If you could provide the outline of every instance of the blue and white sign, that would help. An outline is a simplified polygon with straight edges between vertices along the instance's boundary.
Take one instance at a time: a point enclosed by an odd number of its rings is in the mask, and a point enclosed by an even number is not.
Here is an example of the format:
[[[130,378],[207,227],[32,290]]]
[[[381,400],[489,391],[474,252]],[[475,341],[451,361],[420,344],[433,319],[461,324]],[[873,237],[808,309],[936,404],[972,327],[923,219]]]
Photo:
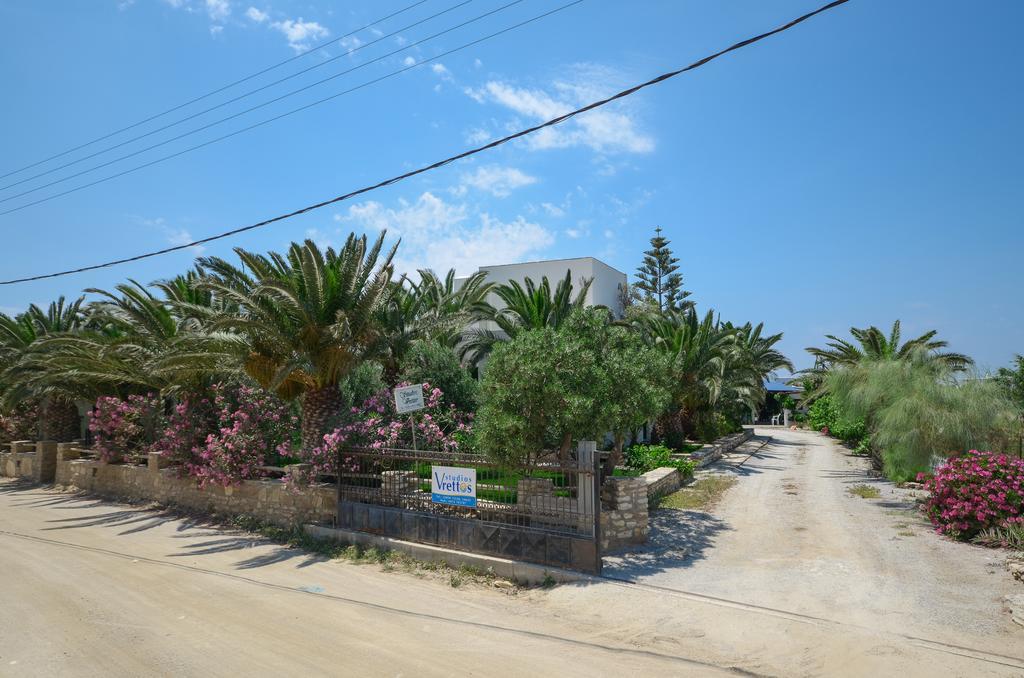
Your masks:
[[[432,502],[457,506],[472,507],[477,507],[476,484],[476,469],[439,466],[431,466]]]

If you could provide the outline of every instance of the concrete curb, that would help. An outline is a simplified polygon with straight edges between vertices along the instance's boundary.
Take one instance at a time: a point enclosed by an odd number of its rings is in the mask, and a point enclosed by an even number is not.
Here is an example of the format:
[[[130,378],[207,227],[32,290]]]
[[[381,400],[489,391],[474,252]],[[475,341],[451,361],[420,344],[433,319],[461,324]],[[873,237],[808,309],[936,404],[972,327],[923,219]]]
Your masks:
[[[553,580],[558,583],[566,583],[595,580],[594,576],[559,568],[454,550],[431,545],[409,542],[388,537],[344,529],[310,524],[306,524],[303,529],[309,536],[319,539],[401,552],[420,560],[444,563],[456,569],[463,565],[494,571],[495,576],[521,583],[536,585]]]

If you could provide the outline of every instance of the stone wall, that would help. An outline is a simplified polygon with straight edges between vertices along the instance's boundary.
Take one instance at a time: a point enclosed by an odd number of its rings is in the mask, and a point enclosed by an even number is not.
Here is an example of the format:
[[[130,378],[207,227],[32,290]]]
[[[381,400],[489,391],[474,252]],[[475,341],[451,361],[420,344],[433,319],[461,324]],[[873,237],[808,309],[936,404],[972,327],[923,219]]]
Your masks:
[[[147,465],[107,464],[96,460],[79,458],[79,450],[62,445],[56,463],[55,483],[104,496],[121,499],[148,500],[192,510],[229,515],[249,515],[263,521],[285,527],[308,522],[333,522],[336,512],[336,493],[333,485],[313,485],[298,492],[289,491],[281,480],[249,480],[233,486],[223,487],[214,485],[201,488],[195,479],[181,476],[178,468],[168,468],[159,454],[150,454]]]
[[[718,439],[713,443],[705,445],[700,449],[692,453],[692,458],[697,461],[697,466],[702,467],[710,464],[720,459],[723,454],[730,452],[743,443],[752,438],[754,433],[752,428],[747,428],[742,431],[734,434],[728,435]]]
[[[653,506],[662,497],[678,490],[684,484],[684,479],[677,469],[669,467],[662,467],[645,473],[639,476],[645,480],[648,505]]]
[[[17,477],[28,479],[37,482],[52,482],[55,474],[57,448],[58,444],[52,441],[16,441],[9,443],[9,452],[0,452],[0,476]]]
[[[648,517],[647,483],[643,477],[611,477],[606,479],[601,489],[601,551],[607,552],[646,542],[649,530]]]

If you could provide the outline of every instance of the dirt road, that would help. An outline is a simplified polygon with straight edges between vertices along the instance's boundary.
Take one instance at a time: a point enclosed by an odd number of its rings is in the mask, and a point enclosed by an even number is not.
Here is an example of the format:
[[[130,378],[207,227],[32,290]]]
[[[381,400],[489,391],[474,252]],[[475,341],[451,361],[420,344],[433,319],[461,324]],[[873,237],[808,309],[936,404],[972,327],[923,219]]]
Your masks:
[[[641,556],[611,564],[610,573],[647,582],[640,585],[601,579],[511,595],[482,585],[453,588],[445,581],[336,561],[270,544],[243,533],[214,529],[166,514],[0,480],[0,676],[252,675],[471,676],[708,676],[730,674],[784,676],[1024,676],[1024,642],[997,608],[1006,573],[985,565],[990,553],[943,542],[914,525],[915,537],[896,537],[895,522],[909,522],[890,496],[868,501],[844,494],[846,484],[861,481],[860,460],[850,460],[818,439],[786,434],[737,469],[742,476],[713,515],[662,518],[659,546]]]
[[[714,470],[735,475],[738,481],[709,513],[660,511],[653,517],[658,530],[645,553],[611,559],[607,574],[657,586],[730,599],[856,626],[1024,657],[1024,629],[1011,622],[1003,606],[1003,596],[1023,591],[1004,571],[1001,552],[948,541],[936,535],[914,504],[915,492],[902,490],[870,473],[868,462],[818,433],[777,429],[759,432],[762,441],[772,438],[766,445],[753,440]],[[848,491],[859,486],[878,489],[880,497],[867,500]]]

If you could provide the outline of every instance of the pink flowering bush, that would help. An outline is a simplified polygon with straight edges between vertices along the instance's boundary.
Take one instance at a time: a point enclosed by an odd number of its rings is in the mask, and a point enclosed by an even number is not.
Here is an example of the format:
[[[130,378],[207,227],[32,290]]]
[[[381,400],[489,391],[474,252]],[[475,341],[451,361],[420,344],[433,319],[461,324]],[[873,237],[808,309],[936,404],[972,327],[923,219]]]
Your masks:
[[[361,407],[353,407],[350,412],[351,422],[324,436],[324,445],[302,454],[303,460],[312,464],[316,474],[333,474],[337,472],[337,453],[347,445],[377,449],[390,448],[413,449],[413,426],[415,426],[416,448],[426,450],[456,451],[467,448],[471,433],[472,414],[462,412],[453,405],[445,405],[442,390],[424,383],[425,408],[410,414],[401,414],[396,413],[392,389],[384,389],[367,399]],[[409,385],[403,382],[399,387]]]
[[[919,474],[918,478],[931,493],[923,508],[939,532],[957,539],[970,539],[984,529],[1024,523],[1024,461],[1001,454],[973,450],[966,454],[950,459],[936,470],[934,476]]]
[[[290,456],[292,432],[297,429],[297,419],[281,401],[270,393],[254,387],[217,384],[211,387],[211,397],[184,401],[176,406],[165,429],[163,440],[159,444],[161,451],[181,463],[188,474],[198,479],[201,486],[212,484],[226,486],[265,475],[261,467],[274,464]]]
[[[24,402],[7,412],[0,412],[0,443],[5,443],[17,440],[32,440],[36,438],[39,418],[38,407],[34,404]]]
[[[97,400],[94,410],[88,414],[88,427],[94,438],[95,448],[101,460],[110,463],[123,461],[129,455],[146,453],[156,433],[160,411],[160,398],[155,394],[151,393],[146,395],[132,395],[125,399],[114,397],[102,397]]]

